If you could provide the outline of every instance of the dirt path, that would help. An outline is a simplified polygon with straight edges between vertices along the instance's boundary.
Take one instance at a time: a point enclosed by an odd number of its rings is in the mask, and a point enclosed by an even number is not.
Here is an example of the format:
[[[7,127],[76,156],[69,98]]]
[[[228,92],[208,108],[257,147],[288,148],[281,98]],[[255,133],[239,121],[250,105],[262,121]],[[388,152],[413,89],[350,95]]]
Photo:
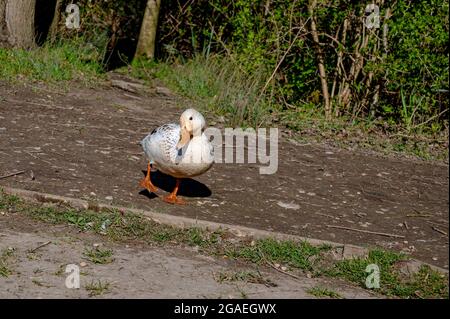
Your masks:
[[[79,233],[69,226],[51,226],[28,219],[21,214],[0,214],[0,252],[11,251],[6,264],[11,273],[7,278],[0,276],[0,298],[193,298],[315,298],[307,291],[314,287],[327,288],[346,298],[376,298],[364,289],[346,284],[339,280],[332,279],[304,278],[297,280],[264,267],[258,269],[254,266],[228,260],[214,258],[200,254],[193,247],[152,247],[129,243],[129,245],[110,242],[104,237],[87,233]],[[112,261],[105,264],[96,264],[88,260],[84,254],[88,250],[93,249],[94,245],[100,245],[100,250],[112,250]],[[69,289],[65,287],[66,276],[65,269],[68,264],[78,265],[80,270],[80,289]],[[220,276],[231,276],[245,273],[258,274],[260,271],[260,283],[253,283],[245,281],[219,281]],[[106,290],[92,289],[99,281]],[[92,295],[95,291],[100,294]]]
[[[0,180],[0,185],[93,200],[131,207],[149,209],[163,213],[234,224],[345,243],[380,246],[406,252],[429,263],[448,268],[448,237],[437,230],[448,232],[448,167],[444,165],[383,157],[333,148],[322,145],[300,145],[281,139],[280,143],[278,172],[273,175],[258,175],[258,165],[217,164],[206,174],[183,184],[180,193],[186,196],[189,204],[183,207],[169,205],[141,190],[138,184],[147,165],[138,142],[157,125],[177,120],[184,106],[177,106],[177,100],[167,95],[145,97],[110,88],[87,89],[73,88],[66,95],[47,92],[34,93],[31,89],[0,84],[0,175],[26,169],[24,174]],[[356,229],[400,235],[405,238],[395,238],[331,228],[327,225],[348,227]],[[160,178],[155,183],[164,190],[171,190],[173,181]]]

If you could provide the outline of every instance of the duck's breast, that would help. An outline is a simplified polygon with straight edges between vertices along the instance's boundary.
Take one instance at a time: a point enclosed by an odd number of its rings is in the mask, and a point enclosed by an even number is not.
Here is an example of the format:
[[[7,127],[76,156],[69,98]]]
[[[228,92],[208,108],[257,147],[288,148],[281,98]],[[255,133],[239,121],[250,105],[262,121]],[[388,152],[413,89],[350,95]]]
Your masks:
[[[210,169],[213,164],[214,160],[214,152],[213,147],[206,136],[204,134],[198,137],[194,137],[188,144],[185,150],[181,150],[185,153],[178,153],[178,159],[177,169],[180,175],[184,174],[186,178],[187,177],[191,177],[199,175],[205,172]]]

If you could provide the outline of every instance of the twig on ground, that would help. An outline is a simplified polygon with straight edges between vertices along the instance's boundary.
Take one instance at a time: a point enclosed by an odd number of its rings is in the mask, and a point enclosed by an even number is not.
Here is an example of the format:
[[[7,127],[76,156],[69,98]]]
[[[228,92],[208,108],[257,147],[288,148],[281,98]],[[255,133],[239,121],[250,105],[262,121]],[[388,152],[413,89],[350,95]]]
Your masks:
[[[315,214],[317,215],[324,216],[329,218],[336,219],[335,217],[327,214],[321,213],[316,212]]]
[[[266,260],[264,261],[272,268],[281,273],[291,277],[298,280],[302,280],[301,278],[291,273],[284,271],[281,269],[277,267],[273,264],[270,262]]]
[[[432,222],[427,220],[426,222],[429,224],[436,226],[447,228],[448,228],[448,225],[440,224],[441,223]]]
[[[409,214],[405,216],[409,217],[430,217],[433,215],[425,214]]]
[[[388,237],[401,238],[405,238],[405,236],[393,234],[378,232],[369,231],[365,230],[362,230],[351,228],[341,226],[327,225],[328,228],[334,228],[348,230],[358,232],[366,233],[371,234],[384,236]]]
[[[51,242],[52,241],[47,241],[49,242],[46,242],[42,244],[31,250],[30,249],[30,253],[34,253],[35,252],[39,249],[50,244]]]
[[[0,179],[4,179],[10,177],[18,175],[25,173],[25,170],[20,170],[22,171],[19,171],[8,174],[1,176],[0,175]]]
[[[431,228],[435,231],[444,235],[447,236],[447,233],[445,231],[441,230],[436,227],[432,226]]]

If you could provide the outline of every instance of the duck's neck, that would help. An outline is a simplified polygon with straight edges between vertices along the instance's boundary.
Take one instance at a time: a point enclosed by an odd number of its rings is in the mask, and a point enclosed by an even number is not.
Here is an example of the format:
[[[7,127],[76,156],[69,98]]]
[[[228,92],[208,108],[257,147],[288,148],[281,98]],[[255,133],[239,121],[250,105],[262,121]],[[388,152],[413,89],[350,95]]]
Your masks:
[[[201,128],[198,128],[193,131],[193,136],[196,137],[201,137],[203,133]]]

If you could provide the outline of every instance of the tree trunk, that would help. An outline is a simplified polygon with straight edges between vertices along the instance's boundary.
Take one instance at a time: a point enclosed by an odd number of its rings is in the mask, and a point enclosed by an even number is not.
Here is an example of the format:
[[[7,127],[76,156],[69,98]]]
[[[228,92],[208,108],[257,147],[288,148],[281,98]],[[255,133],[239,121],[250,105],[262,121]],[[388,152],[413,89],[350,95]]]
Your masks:
[[[30,48],[35,46],[35,30],[34,26],[35,14],[35,0],[0,0],[0,46],[23,48]]]
[[[161,0],[148,0],[147,3],[141,27],[139,38],[135,55],[135,59],[137,57],[144,56],[150,59],[153,59],[155,54],[156,38],[157,29],[159,12],[161,3]]]
[[[52,21],[49,32],[50,38],[51,43],[53,43],[55,41],[58,30],[58,26],[60,21],[61,11],[62,0],[57,0],[55,7],[54,15]]]
[[[330,101],[326,72],[324,64],[324,58],[323,53],[321,48],[314,15],[314,10],[318,1],[313,0],[308,7],[309,12],[311,21],[310,24],[311,32],[315,46],[316,55],[318,66],[319,74],[321,81],[322,91],[324,103],[325,113],[326,119],[330,120],[332,116]]]

